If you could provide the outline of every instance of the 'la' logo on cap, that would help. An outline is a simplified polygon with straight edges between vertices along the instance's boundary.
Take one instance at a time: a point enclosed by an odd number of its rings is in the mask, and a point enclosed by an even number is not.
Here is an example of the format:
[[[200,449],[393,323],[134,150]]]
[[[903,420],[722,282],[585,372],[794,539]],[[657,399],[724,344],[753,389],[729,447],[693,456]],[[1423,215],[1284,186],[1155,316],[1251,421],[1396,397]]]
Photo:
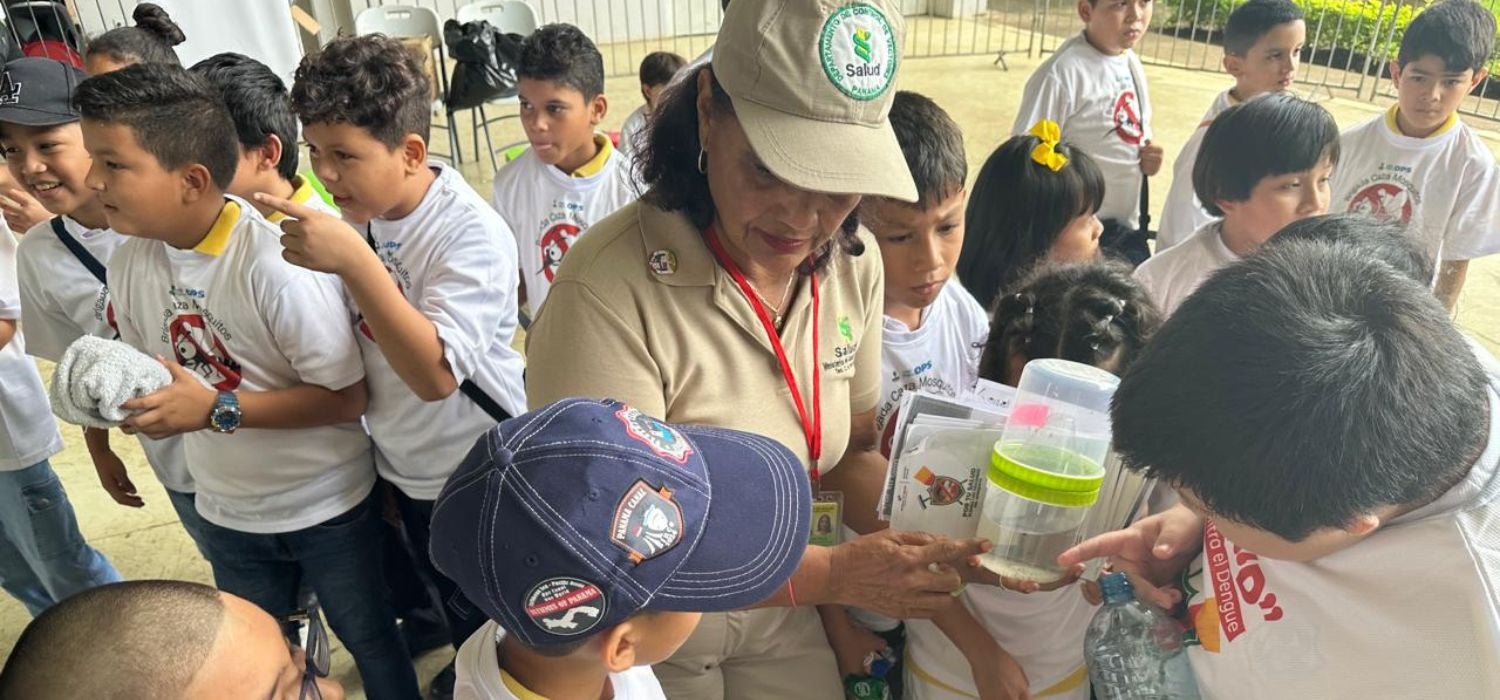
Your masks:
[[[6,71],[3,75],[3,80],[0,80],[0,104],[15,104],[19,103],[22,83],[13,81],[10,72]]]

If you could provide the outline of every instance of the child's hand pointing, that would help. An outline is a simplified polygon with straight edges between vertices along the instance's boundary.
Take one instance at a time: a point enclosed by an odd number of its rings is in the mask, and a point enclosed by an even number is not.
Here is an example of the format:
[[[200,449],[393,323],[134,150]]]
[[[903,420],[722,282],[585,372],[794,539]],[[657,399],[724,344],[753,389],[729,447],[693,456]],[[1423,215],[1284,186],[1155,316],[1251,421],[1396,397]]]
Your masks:
[[[288,216],[279,223],[283,234],[280,239],[284,249],[283,257],[293,264],[317,271],[342,275],[354,268],[374,253],[363,236],[343,220],[309,207],[263,193],[256,193],[256,201]]]

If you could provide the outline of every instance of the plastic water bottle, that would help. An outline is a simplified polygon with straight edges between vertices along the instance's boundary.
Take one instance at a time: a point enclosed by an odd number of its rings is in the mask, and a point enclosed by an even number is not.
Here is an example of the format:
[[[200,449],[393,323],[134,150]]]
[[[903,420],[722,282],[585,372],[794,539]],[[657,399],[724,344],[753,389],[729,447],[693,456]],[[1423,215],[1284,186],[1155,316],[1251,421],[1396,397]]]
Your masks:
[[[1099,579],[1104,601],[1090,623],[1085,638],[1085,654],[1094,695],[1101,700],[1190,700],[1200,698],[1177,623],[1153,608],[1135,599],[1133,590],[1125,574],[1116,572]]]

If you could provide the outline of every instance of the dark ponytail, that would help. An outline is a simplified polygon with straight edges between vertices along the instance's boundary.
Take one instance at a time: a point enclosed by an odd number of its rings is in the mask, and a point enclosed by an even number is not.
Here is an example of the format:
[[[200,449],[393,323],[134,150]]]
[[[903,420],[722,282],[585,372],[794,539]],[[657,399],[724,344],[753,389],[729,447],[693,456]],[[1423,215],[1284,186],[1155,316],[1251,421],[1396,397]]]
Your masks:
[[[135,25],[112,29],[90,40],[86,50],[88,56],[101,55],[123,64],[147,63],[163,63],[181,66],[180,60],[173,48],[185,41],[186,37],[180,27],[162,7],[152,3],[138,4],[131,15]]]

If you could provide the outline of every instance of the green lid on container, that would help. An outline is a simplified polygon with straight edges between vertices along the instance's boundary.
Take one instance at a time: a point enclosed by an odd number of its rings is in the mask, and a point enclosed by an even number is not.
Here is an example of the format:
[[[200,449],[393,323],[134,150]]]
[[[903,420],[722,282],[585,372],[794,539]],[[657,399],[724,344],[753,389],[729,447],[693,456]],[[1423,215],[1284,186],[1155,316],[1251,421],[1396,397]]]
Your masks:
[[[1021,497],[1049,505],[1065,507],[1083,507],[1091,505],[1096,501],[1105,476],[1105,469],[1094,461],[1074,452],[1050,446],[1018,443],[1002,444],[998,442],[992,452],[989,480],[996,486]],[[1034,467],[1045,463],[1049,468]]]

